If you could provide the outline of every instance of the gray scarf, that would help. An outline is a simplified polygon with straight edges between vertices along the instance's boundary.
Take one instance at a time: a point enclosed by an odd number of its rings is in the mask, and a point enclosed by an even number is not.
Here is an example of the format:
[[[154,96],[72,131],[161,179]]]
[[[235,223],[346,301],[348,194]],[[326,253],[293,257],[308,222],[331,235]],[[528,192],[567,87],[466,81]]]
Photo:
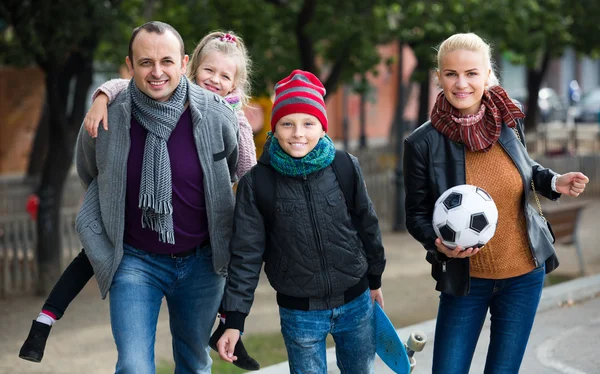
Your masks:
[[[188,92],[188,83],[187,78],[182,76],[179,84],[168,101],[162,102],[152,99],[139,90],[131,78],[129,87],[132,103],[132,115],[141,126],[147,130],[143,159],[139,199],[139,206],[142,210],[142,228],[148,227],[159,233],[160,242],[175,244],[173,218],[171,168],[167,146],[167,142],[172,132],[175,128],[184,110]]]

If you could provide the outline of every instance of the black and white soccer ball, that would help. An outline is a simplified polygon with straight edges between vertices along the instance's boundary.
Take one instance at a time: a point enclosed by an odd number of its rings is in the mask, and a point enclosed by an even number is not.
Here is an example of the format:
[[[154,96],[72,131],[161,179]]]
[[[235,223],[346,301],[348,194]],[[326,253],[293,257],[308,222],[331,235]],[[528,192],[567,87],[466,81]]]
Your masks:
[[[437,235],[447,247],[452,248],[459,246],[465,249],[476,246],[480,247],[487,243],[494,235],[498,219],[498,210],[491,196],[484,189],[471,185],[464,184],[453,187],[444,192],[435,203],[432,222],[434,229]]]

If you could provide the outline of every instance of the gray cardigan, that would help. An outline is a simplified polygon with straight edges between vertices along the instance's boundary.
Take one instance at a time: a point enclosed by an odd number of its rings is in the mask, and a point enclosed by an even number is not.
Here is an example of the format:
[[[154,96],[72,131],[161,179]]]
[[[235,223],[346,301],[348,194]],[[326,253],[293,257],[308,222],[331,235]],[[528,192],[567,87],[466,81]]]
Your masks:
[[[106,132],[100,125],[97,138],[91,138],[82,126],[79,133],[76,146],[76,165],[79,176],[87,191],[76,220],[75,227],[81,242],[92,265],[100,288],[102,298],[106,297],[123,255],[123,246],[127,163],[130,146],[131,104],[128,90],[124,90],[108,108],[108,121],[112,127]],[[216,273],[225,275],[230,257],[229,242],[231,237],[234,202],[234,195],[232,189],[238,157],[239,128],[233,110],[222,98],[193,84],[189,84],[188,100],[193,124],[193,133],[200,163],[204,174],[204,186],[209,232],[213,256],[213,266]]]

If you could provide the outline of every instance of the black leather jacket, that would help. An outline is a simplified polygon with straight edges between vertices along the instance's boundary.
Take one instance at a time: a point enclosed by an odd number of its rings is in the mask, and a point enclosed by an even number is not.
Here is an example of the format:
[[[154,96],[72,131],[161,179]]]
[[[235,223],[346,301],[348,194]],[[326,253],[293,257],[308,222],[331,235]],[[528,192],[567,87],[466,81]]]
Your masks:
[[[227,313],[227,327],[242,329],[245,317],[250,311],[262,264],[271,285],[278,293],[279,304],[282,296],[305,300],[308,310],[331,309],[344,304],[345,291],[360,284],[362,290],[379,288],[385,264],[385,257],[378,220],[367,192],[358,160],[352,156],[357,177],[356,182],[355,211],[367,235],[372,251],[368,253],[352,223],[343,193],[331,165],[305,177],[289,177],[276,173],[275,214],[273,226],[265,229],[263,217],[256,202],[254,189],[261,186],[253,186],[253,169],[243,177],[238,185],[228,279],[222,306]],[[259,162],[269,165],[268,151],[264,151]]]
[[[406,190],[406,225],[409,233],[423,245],[427,251],[426,260],[432,264],[432,276],[437,281],[436,290],[453,295],[468,295],[470,286],[469,259],[450,259],[437,250],[434,243],[436,236],[432,223],[434,204],[438,197],[449,188],[466,183],[465,158],[465,148],[463,144],[452,141],[435,129],[429,121],[416,129],[405,141],[404,161],[404,175]],[[545,263],[547,273],[558,267],[558,260],[554,251],[552,234],[544,221],[536,210],[527,203],[531,188],[532,178],[538,193],[552,200],[558,199],[561,195],[551,190],[551,180],[555,174],[552,170],[544,168],[530,158],[523,144],[516,136],[513,129],[503,124],[498,142],[512,159],[520,173],[525,192],[522,207],[526,218],[528,239],[536,267]],[[522,140],[524,138],[522,121],[519,121],[518,130]]]

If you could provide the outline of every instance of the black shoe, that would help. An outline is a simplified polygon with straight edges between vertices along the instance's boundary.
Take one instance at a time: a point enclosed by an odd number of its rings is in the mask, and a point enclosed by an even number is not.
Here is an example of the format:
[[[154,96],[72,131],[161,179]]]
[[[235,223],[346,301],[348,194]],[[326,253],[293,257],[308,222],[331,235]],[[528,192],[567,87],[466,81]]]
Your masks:
[[[233,361],[233,364],[238,367],[245,370],[251,371],[260,370],[260,364],[248,354],[244,346],[240,337],[235,347],[234,351],[234,355],[237,356],[237,360]],[[220,322],[217,328],[212,335],[209,340],[209,346],[214,350],[218,352],[217,343],[220,338],[223,334],[225,330],[225,323]]]
[[[47,340],[52,326],[33,320],[32,326],[28,336],[20,350],[19,357],[26,360],[39,363],[42,360]]]

